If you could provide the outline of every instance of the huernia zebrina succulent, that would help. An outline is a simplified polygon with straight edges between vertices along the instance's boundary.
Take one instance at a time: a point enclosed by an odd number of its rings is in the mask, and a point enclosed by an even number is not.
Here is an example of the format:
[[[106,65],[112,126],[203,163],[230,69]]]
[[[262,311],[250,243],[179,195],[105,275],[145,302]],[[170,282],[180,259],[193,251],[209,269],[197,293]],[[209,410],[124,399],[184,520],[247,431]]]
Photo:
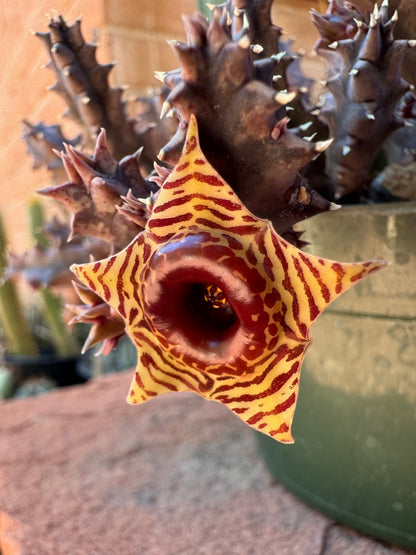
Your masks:
[[[235,0],[213,7],[211,23],[200,14],[184,18],[188,43],[173,42],[181,68],[156,75],[164,84],[158,96],[161,120],[152,122],[143,100],[142,120],[132,124],[125,116],[91,118],[89,130],[98,135],[93,155],[69,145],[60,156],[69,176],[69,182],[42,192],[63,201],[73,213],[73,234],[91,235],[108,242],[110,257],[73,267],[82,304],[72,307],[73,320],[93,323],[87,346],[104,341],[103,352],[108,352],[126,331],[138,350],[138,365],[128,400],[137,404],[163,392],[189,390],[226,404],[248,424],[284,442],[292,442],[291,425],[296,402],[301,362],[310,342],[309,328],[325,307],[355,282],[386,264],[382,262],[340,263],[305,254],[296,222],[337,207],[331,200],[348,196],[360,187],[359,197],[370,197],[371,165],[385,138],[414,115],[411,88],[400,76],[400,63],[404,50],[414,47],[414,39],[394,41],[395,14],[389,16],[386,1],[369,16],[348,2],[333,1],[326,16],[312,15],[323,37],[317,48],[327,61],[328,76],[316,105],[309,104],[308,78],[294,78],[296,58],[282,41],[281,30],[270,22],[271,0]],[[88,89],[90,65],[71,53],[71,42],[65,39],[72,31],[87,52],[78,24],[69,28],[61,18],[52,24],[48,44],[59,80],[80,76],[78,64],[86,74],[84,90],[74,93],[72,79],[66,84],[80,109],[79,99],[85,112],[95,101],[96,86]],[[157,129],[149,152],[155,169],[148,174],[137,149],[140,144],[140,129]],[[304,176],[317,169],[316,157],[325,155],[327,175],[318,176],[327,197],[312,188]],[[113,140],[127,128],[126,139],[136,136],[132,150],[114,154]],[[313,125],[327,134],[314,140],[304,132]],[[124,106],[119,94],[115,95],[118,115]],[[292,107],[303,114],[291,123]],[[99,86],[108,87],[106,79]]]

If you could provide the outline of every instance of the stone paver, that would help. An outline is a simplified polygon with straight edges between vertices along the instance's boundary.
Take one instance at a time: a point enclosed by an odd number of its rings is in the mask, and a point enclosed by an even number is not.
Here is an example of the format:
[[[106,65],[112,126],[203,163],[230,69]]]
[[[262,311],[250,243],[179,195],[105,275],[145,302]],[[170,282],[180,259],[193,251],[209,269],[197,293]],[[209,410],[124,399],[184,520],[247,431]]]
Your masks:
[[[252,431],[224,407],[191,394],[166,395],[138,407],[129,406],[125,400],[132,372],[103,377],[83,386],[57,390],[43,397],[0,403],[0,547],[2,555],[402,555],[411,552],[395,547],[389,547],[332,522],[316,511],[307,507],[279,484],[273,482],[258,456]]]

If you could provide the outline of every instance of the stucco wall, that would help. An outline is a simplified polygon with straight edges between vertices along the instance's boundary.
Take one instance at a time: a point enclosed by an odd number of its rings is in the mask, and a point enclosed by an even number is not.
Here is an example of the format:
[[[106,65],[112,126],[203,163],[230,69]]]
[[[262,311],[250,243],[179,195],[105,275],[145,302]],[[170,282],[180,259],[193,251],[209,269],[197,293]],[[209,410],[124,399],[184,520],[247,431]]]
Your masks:
[[[26,155],[26,147],[22,140],[22,119],[26,118],[35,123],[42,119],[45,124],[56,123],[56,116],[62,114],[65,106],[57,94],[45,90],[54,83],[53,72],[43,67],[47,60],[47,54],[40,40],[32,34],[30,30],[47,31],[50,13],[62,13],[70,23],[83,14],[83,28],[87,36],[98,35],[103,26],[103,6],[101,0],[94,0],[87,2],[80,0],[38,0],[32,3],[25,0],[14,0],[0,3],[0,31],[2,38],[0,45],[0,179],[1,209],[5,219],[10,240],[17,249],[27,241],[26,210],[27,200],[35,190],[49,184],[48,172],[43,170],[31,171],[32,160]]]

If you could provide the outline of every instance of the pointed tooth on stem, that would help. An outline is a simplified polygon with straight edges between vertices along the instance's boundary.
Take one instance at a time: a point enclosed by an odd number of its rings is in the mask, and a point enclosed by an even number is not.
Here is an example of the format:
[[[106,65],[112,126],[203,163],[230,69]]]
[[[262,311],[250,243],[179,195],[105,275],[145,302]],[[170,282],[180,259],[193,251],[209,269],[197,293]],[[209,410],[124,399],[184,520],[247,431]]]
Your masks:
[[[243,26],[242,28],[248,31],[250,27],[249,19],[248,18],[246,12],[244,12],[243,15]]]
[[[393,22],[397,22],[399,18],[398,12],[399,11],[395,10],[392,16],[391,21]]]
[[[328,45],[328,48],[335,50],[336,50],[339,45],[338,41],[336,41],[332,42],[332,43]]]
[[[288,92],[287,90],[284,90],[280,91],[276,94],[275,99],[279,104],[284,105],[285,105],[291,102],[296,96],[296,91]]]
[[[286,51],[283,51],[271,56],[275,61],[280,62],[286,54]]]
[[[333,202],[330,202],[329,209],[331,211],[337,210],[341,208],[342,208],[342,206]]]
[[[351,71],[350,69],[349,75],[351,76],[355,76],[359,74],[359,70],[355,68],[354,67]]]
[[[370,112],[368,112],[365,114],[367,119],[371,120],[375,120],[376,119],[374,114]]]
[[[342,153],[344,157],[348,155],[351,151],[351,147],[347,145],[344,145],[342,148]]]
[[[238,46],[243,49],[246,50],[250,47],[250,39],[247,34],[245,34],[239,39],[238,44]]]
[[[253,53],[258,54],[260,54],[264,49],[260,44],[256,44],[252,46],[252,49]]]
[[[172,106],[169,101],[165,100],[161,108],[160,119],[163,119],[172,108]]]
[[[303,131],[307,131],[313,123],[314,122],[310,121],[300,125],[299,128]]]
[[[354,21],[358,29],[359,29],[363,26],[363,22],[362,21],[355,18],[353,18]]]
[[[333,138],[323,141],[319,141],[316,143],[315,144],[315,151],[320,153],[326,150],[332,143],[334,139]]]
[[[317,134],[318,133],[314,133],[310,136],[306,136],[302,137],[302,139],[308,142],[312,142],[315,137]]]
[[[154,77],[161,82],[164,83],[165,78],[166,76],[166,72],[162,71],[155,71],[154,73]]]

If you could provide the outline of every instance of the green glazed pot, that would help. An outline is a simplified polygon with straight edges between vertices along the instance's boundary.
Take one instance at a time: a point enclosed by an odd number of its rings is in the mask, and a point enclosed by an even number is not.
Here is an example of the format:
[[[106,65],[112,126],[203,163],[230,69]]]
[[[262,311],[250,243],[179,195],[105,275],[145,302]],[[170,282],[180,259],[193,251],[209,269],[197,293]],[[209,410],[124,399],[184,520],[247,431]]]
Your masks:
[[[311,244],[308,250],[323,257],[346,262],[370,259],[387,259],[392,265],[364,280],[334,302],[321,316],[311,330],[313,344],[306,354],[300,381],[300,393],[293,426],[295,445],[283,445],[262,434],[257,434],[260,453],[274,477],[308,503],[334,518],[376,537],[407,547],[416,548],[416,202],[349,207],[317,216],[304,224],[305,237]]]

